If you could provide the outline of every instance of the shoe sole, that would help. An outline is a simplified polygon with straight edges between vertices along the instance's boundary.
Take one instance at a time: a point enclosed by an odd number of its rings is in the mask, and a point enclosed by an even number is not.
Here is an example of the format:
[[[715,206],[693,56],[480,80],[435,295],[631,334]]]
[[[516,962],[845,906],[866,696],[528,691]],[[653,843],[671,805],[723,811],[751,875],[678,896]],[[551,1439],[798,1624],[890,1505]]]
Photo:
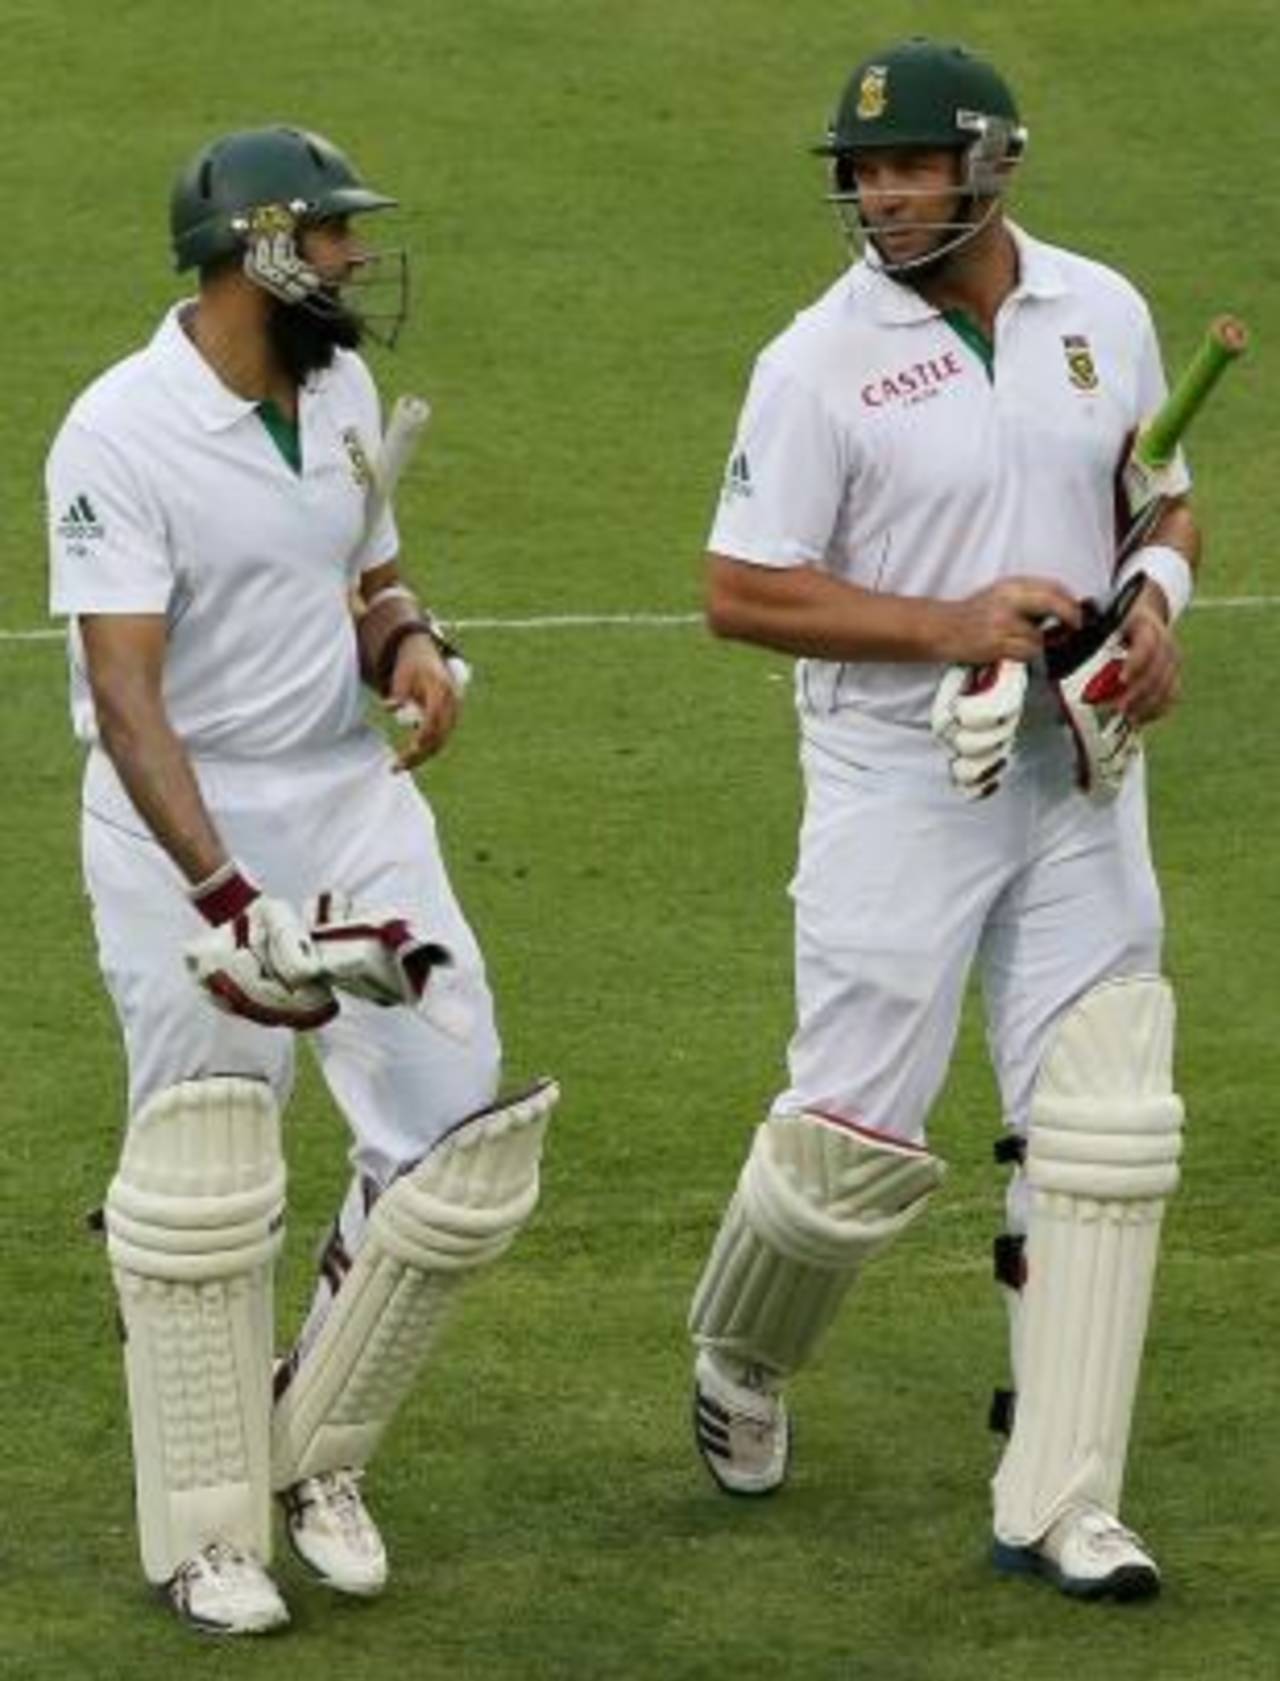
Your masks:
[[[776,1494],[787,1480],[794,1443],[793,1422],[788,1414],[786,1425],[786,1446],[782,1467],[775,1481],[756,1487],[744,1487],[725,1481],[718,1466],[718,1456],[705,1444],[700,1407],[702,1393],[695,1384],[692,1407],[692,1423],[696,1450],[716,1487],[723,1493],[731,1497],[747,1500],[759,1500]]]
[[[1106,1576],[1095,1580],[1068,1576],[1036,1549],[1009,1545],[996,1540],[992,1544],[991,1560],[996,1570],[1003,1574],[1036,1578],[1046,1581],[1068,1597],[1089,1601],[1105,1599],[1129,1603],[1156,1597],[1160,1591],[1160,1576],[1153,1568],[1134,1564],[1121,1566]]]
[[[283,1615],[274,1616],[270,1621],[236,1624],[225,1623],[202,1617],[175,1603],[162,1586],[158,1591],[161,1600],[179,1621],[194,1632],[203,1636],[227,1638],[242,1637],[259,1637],[278,1633],[288,1628],[291,1620],[286,1609]]]

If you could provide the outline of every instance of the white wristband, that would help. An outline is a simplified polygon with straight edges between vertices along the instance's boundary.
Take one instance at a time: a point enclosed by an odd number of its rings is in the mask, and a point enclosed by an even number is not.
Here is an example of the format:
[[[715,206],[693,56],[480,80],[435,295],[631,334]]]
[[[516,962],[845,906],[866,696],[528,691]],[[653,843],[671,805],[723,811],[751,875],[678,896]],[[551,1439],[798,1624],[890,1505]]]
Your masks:
[[[1171,545],[1154,544],[1139,548],[1123,565],[1117,580],[1118,587],[1140,571],[1161,588],[1168,606],[1168,623],[1173,624],[1190,603],[1194,585],[1193,572],[1185,556]]]

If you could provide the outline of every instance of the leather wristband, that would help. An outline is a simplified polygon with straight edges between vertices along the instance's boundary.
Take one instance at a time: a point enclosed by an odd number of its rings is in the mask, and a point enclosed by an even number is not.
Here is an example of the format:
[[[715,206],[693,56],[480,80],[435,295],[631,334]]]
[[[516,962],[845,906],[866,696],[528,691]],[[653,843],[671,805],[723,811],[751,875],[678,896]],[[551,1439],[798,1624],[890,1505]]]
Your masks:
[[[415,617],[397,624],[388,630],[378,652],[373,674],[375,689],[384,695],[388,692],[401,645],[411,636],[421,634],[428,636],[442,658],[446,660],[457,652],[442,634],[436,622],[428,617]]]
[[[432,615],[420,607],[412,591],[402,584],[392,584],[381,589],[365,604],[357,619],[357,635],[362,679],[379,693],[385,695],[390,686],[401,645],[410,635],[425,634],[431,639],[444,660],[456,659],[457,653]]]

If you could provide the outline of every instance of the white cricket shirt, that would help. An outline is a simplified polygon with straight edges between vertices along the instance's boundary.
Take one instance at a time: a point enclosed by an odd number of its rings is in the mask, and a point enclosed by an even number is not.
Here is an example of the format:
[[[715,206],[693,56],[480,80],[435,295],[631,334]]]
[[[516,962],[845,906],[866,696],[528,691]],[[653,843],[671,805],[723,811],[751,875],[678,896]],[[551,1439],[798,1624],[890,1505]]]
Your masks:
[[[288,465],[253,405],[224,386],[182,329],[180,304],[168,313],[148,346],[103,373],[74,403],[52,447],[46,468],[53,614],[163,614],[169,628],[163,691],[170,720],[192,756],[259,759],[328,744],[360,728],[363,712],[355,638],[346,590],[359,573],[396,556],[399,540],[389,514],[362,543],[367,478],[361,464],[377,452],[381,436],[379,404],[372,376],[359,356],[343,351],[299,393],[300,474]],[[71,628],[72,714],[75,732],[85,742],[97,741],[97,726],[74,623]]]
[[[910,289],[860,261],[761,353],[742,412],[708,548],[731,558],[768,567],[811,566],[870,590],[902,596],[959,599],[1011,573],[1040,575],[1059,581],[1077,596],[1106,597],[1115,571],[1115,474],[1131,432],[1164,398],[1165,383],[1155,332],[1146,303],[1125,279],[1098,263],[1039,242],[1011,227],[1019,252],[1020,280],[997,314],[992,368],[943,316]],[[849,711],[894,723],[925,724],[941,670],[935,664],[801,660],[797,671],[800,709],[815,717]]]

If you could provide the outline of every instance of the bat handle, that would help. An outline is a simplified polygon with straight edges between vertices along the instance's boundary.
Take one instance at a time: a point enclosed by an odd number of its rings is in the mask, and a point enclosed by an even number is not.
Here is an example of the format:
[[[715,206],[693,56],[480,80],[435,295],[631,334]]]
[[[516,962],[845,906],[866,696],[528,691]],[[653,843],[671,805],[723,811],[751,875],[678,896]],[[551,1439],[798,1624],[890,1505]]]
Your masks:
[[[1234,317],[1225,314],[1212,322],[1199,349],[1158,419],[1143,430],[1135,444],[1135,453],[1146,467],[1156,469],[1167,466],[1174,458],[1180,437],[1228,365],[1246,350],[1249,335],[1243,323]]]

